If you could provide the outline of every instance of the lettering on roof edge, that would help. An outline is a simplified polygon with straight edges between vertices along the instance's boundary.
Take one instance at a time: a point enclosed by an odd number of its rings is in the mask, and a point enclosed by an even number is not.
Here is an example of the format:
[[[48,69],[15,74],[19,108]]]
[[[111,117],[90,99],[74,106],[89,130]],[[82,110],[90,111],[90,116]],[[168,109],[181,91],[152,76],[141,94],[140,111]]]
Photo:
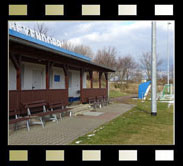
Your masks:
[[[23,34],[34,38],[50,44],[52,44],[59,47],[62,47],[63,44],[64,43],[52,37],[47,36],[34,30],[21,25],[22,26],[15,24],[17,23],[9,23],[9,29],[11,29],[18,32]]]

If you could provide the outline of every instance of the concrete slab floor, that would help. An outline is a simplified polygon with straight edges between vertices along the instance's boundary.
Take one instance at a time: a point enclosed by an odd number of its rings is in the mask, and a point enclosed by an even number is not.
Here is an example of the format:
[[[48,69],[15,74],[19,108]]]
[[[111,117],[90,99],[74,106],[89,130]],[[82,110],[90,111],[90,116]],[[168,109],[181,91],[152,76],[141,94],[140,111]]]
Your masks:
[[[102,112],[104,113],[98,116],[80,116],[66,117],[62,120],[60,120],[60,118],[58,123],[50,121],[46,122],[45,129],[44,127],[43,129],[41,125],[33,125],[32,124],[31,129],[28,133],[27,128],[22,128],[15,131],[9,131],[9,135],[8,142],[9,145],[62,145],[69,144],[75,139],[92,131],[101,125],[117,117],[131,109],[135,105],[123,104],[111,104],[107,106],[106,106],[101,109],[97,109],[97,112]]]

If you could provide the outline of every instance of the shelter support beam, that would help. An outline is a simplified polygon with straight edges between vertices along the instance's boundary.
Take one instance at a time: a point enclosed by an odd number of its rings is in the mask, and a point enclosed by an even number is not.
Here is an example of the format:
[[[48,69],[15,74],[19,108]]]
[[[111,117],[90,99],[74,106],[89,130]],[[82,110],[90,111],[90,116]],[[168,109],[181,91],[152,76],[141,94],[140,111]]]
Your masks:
[[[99,88],[101,88],[101,84],[102,72],[99,72]]]
[[[65,77],[65,89],[68,89],[68,67],[69,66],[65,65],[64,64],[63,69]]]
[[[108,78],[108,73],[106,71],[105,75],[106,83],[107,95],[108,97],[109,95],[109,91]]]
[[[80,69],[80,101],[82,104],[83,100],[83,93],[82,95],[83,87],[83,76],[84,70],[82,69]]]
[[[14,54],[10,53],[10,58],[15,68],[15,69],[19,69],[20,67],[20,65],[17,59]]]
[[[50,71],[53,65],[54,64],[48,61],[48,63],[46,65],[46,89],[50,89]]]
[[[93,88],[93,71],[89,71],[90,81],[90,87]]]
[[[15,55],[11,54],[11,56],[10,56],[14,65],[16,69],[16,87],[19,92],[21,89],[21,56],[19,55],[16,59]]]

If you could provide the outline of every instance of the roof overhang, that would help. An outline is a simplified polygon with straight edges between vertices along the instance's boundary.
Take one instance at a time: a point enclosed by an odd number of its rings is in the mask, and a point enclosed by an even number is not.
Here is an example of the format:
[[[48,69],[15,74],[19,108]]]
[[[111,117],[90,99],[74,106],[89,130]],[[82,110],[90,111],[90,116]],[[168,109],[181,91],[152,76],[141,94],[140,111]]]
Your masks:
[[[89,60],[89,58],[82,58],[86,56],[84,56],[67,50],[61,48],[61,49],[56,48],[56,46],[49,46],[51,45],[44,42],[43,43],[45,44],[41,44],[42,42],[41,40],[40,43],[34,42],[36,41],[32,39],[32,41],[19,37],[18,37],[15,35],[9,34],[9,41],[15,42],[19,44],[24,45],[35,48],[41,50],[49,52],[71,59],[89,64],[96,67],[103,69],[107,72],[114,72],[116,71],[108,67],[101,65],[95,63]],[[73,56],[76,55],[78,56]]]

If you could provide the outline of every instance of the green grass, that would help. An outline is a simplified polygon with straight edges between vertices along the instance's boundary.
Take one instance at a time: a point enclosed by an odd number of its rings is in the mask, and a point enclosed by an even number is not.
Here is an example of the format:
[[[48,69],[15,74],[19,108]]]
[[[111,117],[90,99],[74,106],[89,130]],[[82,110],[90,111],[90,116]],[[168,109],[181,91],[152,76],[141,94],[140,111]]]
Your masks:
[[[73,141],[72,144],[75,144],[76,141],[83,141],[79,144],[121,144],[138,145],[147,144],[162,145],[173,144],[173,107],[168,108],[167,103],[158,103],[158,109],[157,116],[151,116],[150,112],[151,106],[149,101],[144,103],[138,102],[136,107],[115,119],[101,126],[95,130],[97,132],[92,132]],[[91,137],[86,136],[89,134],[96,134]],[[104,129],[99,129],[102,127]]]
[[[121,91],[110,90],[109,95],[110,99],[111,98],[119,97],[127,95],[126,93],[122,93]]]

